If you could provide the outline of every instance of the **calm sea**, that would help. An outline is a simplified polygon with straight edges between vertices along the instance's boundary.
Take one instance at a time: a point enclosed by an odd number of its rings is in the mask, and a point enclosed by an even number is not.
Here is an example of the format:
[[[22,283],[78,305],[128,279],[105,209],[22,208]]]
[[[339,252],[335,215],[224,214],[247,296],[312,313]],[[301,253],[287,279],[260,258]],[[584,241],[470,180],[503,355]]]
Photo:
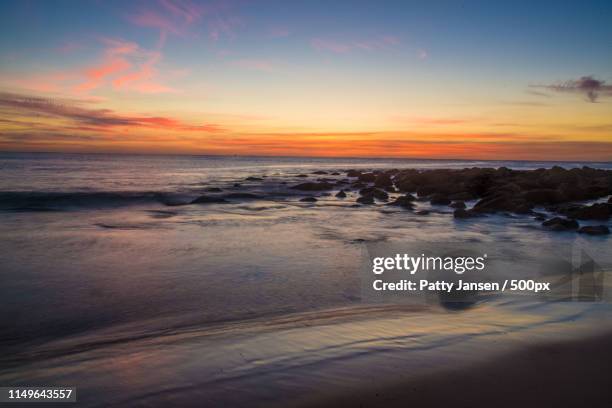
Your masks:
[[[571,338],[600,330],[611,315],[607,303],[524,301],[506,298],[489,298],[461,312],[428,305],[373,304],[363,299],[360,275],[368,243],[475,242],[514,252],[517,262],[536,258],[544,251],[563,251],[576,245],[577,234],[544,232],[529,216],[492,216],[457,225],[449,209],[418,202],[419,209],[431,211],[425,216],[381,206],[356,207],[353,195],[344,200],[322,194],[316,204],[302,203],[290,185],[320,176],[313,171],[341,172],[347,169],[501,167],[528,169],[551,166],[612,168],[612,163],[566,163],[237,157],[46,154],[1,154],[0,159],[0,348],[0,384],[78,386],[79,401],[85,406],[132,405],[219,405],[246,406],[297,401],[331,389],[349,391],[373,380],[393,379],[399,371],[410,373],[467,363],[488,355],[552,338]],[[222,204],[187,205],[201,194],[214,195],[249,193]],[[608,262],[610,241],[597,236],[587,241],[588,249]]]

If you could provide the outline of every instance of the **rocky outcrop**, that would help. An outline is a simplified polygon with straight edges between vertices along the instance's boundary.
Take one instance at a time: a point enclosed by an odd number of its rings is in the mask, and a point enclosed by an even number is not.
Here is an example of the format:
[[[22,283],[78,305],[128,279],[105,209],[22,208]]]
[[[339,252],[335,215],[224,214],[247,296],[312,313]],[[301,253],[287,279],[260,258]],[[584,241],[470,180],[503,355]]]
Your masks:
[[[413,209],[414,205],[413,201],[415,200],[414,196],[413,196],[409,194],[407,195],[398,197],[392,202],[387,204],[387,205],[394,206],[399,206],[406,209]]]
[[[604,225],[598,225],[596,226],[584,226],[579,229],[578,232],[581,233],[592,235],[606,235],[610,234],[610,231],[608,227]]]
[[[305,197],[298,200],[301,202],[316,202],[318,201],[317,198],[313,197]]]
[[[368,183],[370,182],[374,182],[376,179],[376,174],[372,173],[361,173],[360,175],[359,173],[358,179],[359,181]]]
[[[466,205],[464,201],[456,201],[450,204],[451,209],[452,208],[461,209],[465,209],[466,207]]]
[[[435,205],[447,205],[451,204],[451,200],[445,195],[444,194],[436,193],[431,196],[430,200],[430,204]]]
[[[560,217],[555,217],[543,222],[542,226],[554,231],[561,231],[576,230],[580,227],[577,221]]]
[[[453,217],[455,218],[462,219],[473,218],[482,216],[482,214],[474,211],[472,210],[467,210],[463,208],[457,208],[453,213]]]
[[[361,204],[371,205],[374,204],[374,197],[370,195],[368,195],[364,196],[358,197],[356,201]]]
[[[606,220],[612,216],[612,204],[606,203],[596,203],[589,206],[577,205],[567,205],[556,208],[557,212],[571,218],[582,220]]]
[[[346,198],[347,196],[347,195],[344,190],[340,190],[335,196],[335,197],[340,198]]]
[[[215,196],[209,196],[203,195],[199,197],[190,202],[190,204],[203,204],[222,203],[228,203],[228,201],[221,197]]]
[[[334,188],[334,185],[328,182],[308,182],[306,183],[302,183],[292,187],[290,188],[303,191],[322,191],[329,190]]]

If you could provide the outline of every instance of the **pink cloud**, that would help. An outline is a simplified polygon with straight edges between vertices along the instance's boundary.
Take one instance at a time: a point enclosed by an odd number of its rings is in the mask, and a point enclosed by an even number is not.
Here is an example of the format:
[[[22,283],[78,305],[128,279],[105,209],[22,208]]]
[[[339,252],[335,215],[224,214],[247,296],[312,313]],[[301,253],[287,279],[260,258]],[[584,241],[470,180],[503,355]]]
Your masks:
[[[398,38],[387,34],[386,36],[378,37],[371,39],[365,39],[353,41],[340,41],[320,38],[316,38],[311,41],[311,46],[318,51],[326,51],[341,54],[348,53],[355,50],[372,51],[384,50],[398,46],[400,42]]]
[[[141,48],[136,43],[113,39],[104,38],[100,40],[108,47],[104,50],[101,62],[85,70],[86,81],[73,88],[78,92],[85,92],[101,87],[110,81],[114,89],[129,90],[144,93],[176,92],[176,90],[156,82],[155,79],[158,73],[155,65],[163,58],[160,51],[148,51]]]

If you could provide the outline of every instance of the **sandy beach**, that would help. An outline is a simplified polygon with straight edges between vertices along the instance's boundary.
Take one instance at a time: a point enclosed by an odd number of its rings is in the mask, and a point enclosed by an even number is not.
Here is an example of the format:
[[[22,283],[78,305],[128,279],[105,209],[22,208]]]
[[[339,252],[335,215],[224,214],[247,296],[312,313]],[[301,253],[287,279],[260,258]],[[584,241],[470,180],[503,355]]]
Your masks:
[[[441,372],[385,386],[376,386],[355,392],[350,395],[334,395],[300,405],[304,407],[410,407],[450,407],[465,408],[492,407],[607,407],[612,398],[612,379],[608,373],[612,363],[610,348],[612,341],[612,332],[587,339],[557,342],[553,341],[503,355],[488,362]]]

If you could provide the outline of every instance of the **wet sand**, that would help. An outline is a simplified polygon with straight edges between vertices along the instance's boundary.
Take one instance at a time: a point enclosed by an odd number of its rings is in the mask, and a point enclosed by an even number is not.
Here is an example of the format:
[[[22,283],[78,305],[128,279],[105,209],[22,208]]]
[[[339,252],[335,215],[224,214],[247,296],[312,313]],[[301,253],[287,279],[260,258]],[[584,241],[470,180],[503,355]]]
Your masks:
[[[377,386],[348,395],[333,395],[317,401],[310,401],[303,406],[354,407],[454,407],[607,407],[612,406],[612,377],[609,370],[612,365],[612,332],[604,335],[584,340],[550,343],[534,346],[527,349],[506,354],[486,363],[446,371],[387,386]]]

